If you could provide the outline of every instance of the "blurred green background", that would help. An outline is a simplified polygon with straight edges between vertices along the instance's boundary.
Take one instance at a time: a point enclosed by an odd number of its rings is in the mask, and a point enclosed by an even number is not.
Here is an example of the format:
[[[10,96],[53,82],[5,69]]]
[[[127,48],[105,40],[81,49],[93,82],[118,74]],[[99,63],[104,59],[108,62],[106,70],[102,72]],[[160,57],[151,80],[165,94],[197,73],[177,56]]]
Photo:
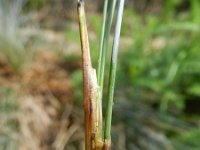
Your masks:
[[[200,0],[126,0],[122,28],[116,86],[114,102],[112,138],[114,150],[200,150],[200,144],[200,49]],[[81,57],[79,34],[76,7],[76,0],[0,0],[0,126],[0,150],[84,150],[84,132]],[[86,9],[90,42],[94,67],[96,68],[100,41],[102,14],[102,0],[86,0]],[[109,57],[108,58],[106,72],[106,85],[108,76]],[[108,56],[110,56],[112,40],[111,34]]]

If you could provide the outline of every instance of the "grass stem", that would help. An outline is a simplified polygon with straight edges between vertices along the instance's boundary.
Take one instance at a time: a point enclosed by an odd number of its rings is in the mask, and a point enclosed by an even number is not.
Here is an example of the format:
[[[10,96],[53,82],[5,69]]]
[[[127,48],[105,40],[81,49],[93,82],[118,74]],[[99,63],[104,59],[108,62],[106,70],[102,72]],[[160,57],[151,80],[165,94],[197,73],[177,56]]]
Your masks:
[[[114,90],[116,74],[117,66],[118,51],[119,47],[120,34],[121,30],[121,26],[123,14],[124,4],[125,0],[120,0],[119,3],[117,18],[117,22],[116,22],[114,38],[112,52],[110,68],[109,79],[109,83],[108,92],[106,113],[105,126],[105,134],[104,132],[105,143],[110,143],[111,139],[111,124],[112,116],[113,100]],[[108,147],[110,147],[109,145]]]
[[[97,79],[98,77],[98,82],[100,82],[100,79],[101,73],[99,69],[101,68],[101,64],[102,56],[103,46],[105,39],[104,41],[105,29],[107,16],[108,4],[108,0],[104,0],[103,15],[102,27],[101,34],[101,38],[100,49],[99,53],[100,51],[99,55],[98,66],[98,72]]]
[[[102,55],[104,40],[105,30],[107,15],[108,4],[108,0],[104,0],[103,15],[102,27],[101,34],[101,40],[99,53],[98,68],[99,69],[100,69],[102,60]],[[99,90],[99,96],[97,100],[97,106],[98,104],[97,108],[98,114],[97,119],[98,117],[97,127],[97,131],[96,135],[97,135],[96,139],[96,143],[98,143],[98,141],[103,141],[102,132],[103,127],[102,126],[102,95]],[[99,80],[101,75],[101,74],[100,70],[98,70],[97,78],[98,78],[97,80],[99,81],[98,84],[99,84],[100,80]]]
[[[87,27],[85,13],[84,4],[84,0],[79,0],[78,3],[78,7],[79,25],[80,34],[82,53],[82,64],[83,72],[84,90],[84,104],[85,122],[85,144],[86,150],[92,150],[93,144],[93,132],[95,129],[95,107],[94,102],[91,96],[92,88],[93,90],[91,83],[91,77],[92,70],[91,72],[92,67],[90,53],[90,49],[88,37]]]
[[[116,0],[104,0],[103,20],[102,25],[101,40],[100,47],[98,64],[97,75],[97,80],[99,87],[99,96],[97,100],[97,109],[98,114],[97,119],[97,128],[96,139],[96,143],[100,142],[98,141],[103,141],[102,134],[103,130],[102,125],[102,98],[104,77],[105,63],[106,55],[106,51],[108,47],[109,40],[109,36],[111,28],[114,12],[115,8]]]
[[[105,31],[103,40],[102,45],[102,49],[100,49],[99,60],[99,64],[97,72],[98,74],[98,84],[100,88],[100,91],[102,97],[103,85],[104,79],[105,63],[106,55],[106,51],[108,47],[109,40],[109,36],[112,24],[114,13],[116,2],[116,0],[109,0],[107,12],[107,15],[105,27]]]

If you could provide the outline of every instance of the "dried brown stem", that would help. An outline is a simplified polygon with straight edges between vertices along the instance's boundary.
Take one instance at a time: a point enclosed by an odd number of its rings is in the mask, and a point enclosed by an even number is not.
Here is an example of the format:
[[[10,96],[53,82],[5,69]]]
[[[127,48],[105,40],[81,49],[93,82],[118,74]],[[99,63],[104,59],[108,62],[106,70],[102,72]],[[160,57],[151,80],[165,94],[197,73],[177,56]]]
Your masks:
[[[101,150],[111,150],[111,141],[109,140],[110,141],[105,141],[103,147],[103,149]]]
[[[97,111],[97,100],[99,96],[98,92],[98,88],[96,75],[96,71],[92,67],[90,55],[90,51],[89,44],[87,28],[85,15],[84,4],[83,0],[79,0],[78,5],[79,24],[82,52],[82,65],[83,71],[84,91],[84,102],[85,122],[85,134],[86,150],[96,150],[101,149],[101,140],[97,144],[96,140],[97,126],[99,115],[98,117],[99,113]]]

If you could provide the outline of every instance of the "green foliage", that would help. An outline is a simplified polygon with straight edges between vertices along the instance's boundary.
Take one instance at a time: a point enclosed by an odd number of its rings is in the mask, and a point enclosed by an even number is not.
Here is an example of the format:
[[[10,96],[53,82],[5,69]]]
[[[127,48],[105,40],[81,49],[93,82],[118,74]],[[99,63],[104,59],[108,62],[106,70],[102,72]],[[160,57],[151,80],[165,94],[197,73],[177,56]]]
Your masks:
[[[17,150],[18,148],[18,140],[15,135],[17,134],[18,130],[16,111],[17,111],[17,96],[16,92],[9,88],[3,87],[1,87],[0,90],[0,115],[0,150]]]
[[[188,93],[192,94],[193,95],[200,96],[200,84],[194,84],[188,89]]]
[[[83,87],[82,89],[83,85],[82,77],[82,73],[81,69],[79,70],[78,70],[72,73],[71,76],[72,82],[72,86],[74,90],[74,98],[76,105],[83,107],[83,102],[82,104],[83,100]]]
[[[43,7],[47,4],[48,4],[48,0],[27,0],[29,1],[24,1],[26,2],[24,8],[28,10],[33,9],[39,9]]]
[[[124,36],[132,36],[136,33],[133,33],[134,30],[140,26],[141,22],[140,16],[139,15],[135,15],[137,14],[130,8],[126,8],[124,11],[124,19],[123,19],[124,21],[122,23],[121,35]]]
[[[190,0],[191,10],[191,16],[193,21],[197,23],[200,23],[199,15],[198,15],[200,12],[200,2],[197,0]]]
[[[163,12],[163,16],[166,22],[167,20],[168,22],[168,18],[169,19],[175,15],[176,11],[174,10],[176,10],[176,6],[183,2],[183,0],[171,0],[165,1],[163,0],[163,7],[164,5]]]
[[[78,41],[78,45],[79,43],[80,45],[79,34],[77,30],[74,30],[70,27],[69,26],[65,32],[65,37],[67,41],[74,43],[76,42],[76,45]]]
[[[184,21],[177,19],[176,21],[172,19],[168,24],[160,22],[159,21],[158,17],[157,20],[154,16],[148,15],[145,17],[146,24],[138,26],[137,22],[143,22],[139,20],[137,15],[133,14],[129,17],[134,18],[131,20],[138,20],[135,24],[130,23],[135,27],[131,29],[133,34],[134,43],[121,58],[121,64],[125,70],[121,71],[125,73],[125,74],[121,76],[126,76],[129,82],[128,82],[135,91],[133,96],[138,98],[142,100],[149,101],[153,100],[153,102],[159,103],[161,110],[167,110],[169,105],[175,105],[177,109],[183,110],[184,106],[184,102],[191,94],[194,96],[199,96],[199,91],[200,79],[196,76],[200,76],[200,63],[199,65],[200,56],[199,49],[200,45],[199,40],[200,38],[199,33],[200,29],[198,24],[193,22]],[[127,24],[123,26],[130,26]],[[149,98],[149,92],[151,96]]]
[[[199,140],[200,136],[200,129],[198,128],[199,129],[194,129],[190,131],[184,133],[180,136],[175,139],[174,140],[174,144],[175,150],[198,150],[200,146]]]
[[[0,38],[1,39],[0,44],[0,54],[1,54],[6,58],[9,63],[16,71],[20,71],[25,65],[31,62],[33,56],[33,52],[32,51],[28,51],[27,53],[26,49],[23,48],[23,46],[10,42],[2,38]]]
[[[101,33],[101,20],[98,14],[92,14],[88,15],[88,20],[91,25],[92,29],[95,33],[98,38],[99,38],[98,40],[98,42],[100,38],[98,37],[100,37]]]

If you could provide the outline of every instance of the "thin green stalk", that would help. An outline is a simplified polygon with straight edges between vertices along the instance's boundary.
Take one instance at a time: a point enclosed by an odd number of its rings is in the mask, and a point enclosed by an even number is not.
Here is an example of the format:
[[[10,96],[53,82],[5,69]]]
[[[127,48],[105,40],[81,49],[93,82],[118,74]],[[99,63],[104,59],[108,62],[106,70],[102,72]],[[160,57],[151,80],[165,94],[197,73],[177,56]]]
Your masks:
[[[111,143],[111,126],[112,114],[113,100],[114,90],[116,74],[117,66],[117,61],[119,45],[120,36],[121,28],[122,21],[123,15],[124,4],[125,0],[120,0],[118,9],[117,20],[115,28],[115,32],[113,44],[112,54],[110,67],[109,82],[108,92],[106,113],[105,126],[105,134],[104,132],[105,143]]]
[[[104,79],[105,62],[106,56],[106,51],[108,47],[109,40],[109,36],[111,28],[113,18],[116,2],[116,0],[110,0],[108,4],[107,15],[105,28],[105,32],[103,42],[102,49],[100,51],[99,57],[98,72],[97,70],[98,77],[97,77],[99,88],[100,86],[100,92],[102,98],[102,96],[103,85]]]
[[[98,109],[97,112],[98,110],[97,123],[97,129],[96,135],[95,139],[97,144],[100,140],[102,143],[103,138],[102,137],[102,100],[101,95],[99,92],[99,96],[97,100],[97,106],[98,104],[97,109]],[[99,50],[100,54],[99,53],[98,67],[100,68],[101,65],[102,53],[101,53],[103,49],[103,45],[104,41],[105,30],[107,15],[108,4],[108,0],[104,0],[103,16],[102,28],[101,32],[101,36],[100,51]],[[97,77],[98,79],[100,75],[98,74]],[[99,74],[100,72],[98,71]]]
[[[101,33],[101,38],[100,49],[99,53],[100,51],[99,55],[98,66],[98,75],[97,76],[99,81],[100,74],[100,71],[99,70],[101,65],[102,55],[104,41],[105,29],[107,16],[108,4],[108,0],[104,0],[103,16],[102,28]]]
[[[105,64],[106,52],[107,46],[108,48],[109,36],[110,32],[113,18],[115,8],[116,0],[105,0],[104,3],[103,17],[102,30],[101,40],[100,47],[98,65],[97,76],[97,80],[99,87],[99,96],[97,100],[97,129],[96,134],[95,141],[99,146],[101,141],[103,141],[102,134],[103,129],[102,126],[102,93],[103,89],[104,73]]]

